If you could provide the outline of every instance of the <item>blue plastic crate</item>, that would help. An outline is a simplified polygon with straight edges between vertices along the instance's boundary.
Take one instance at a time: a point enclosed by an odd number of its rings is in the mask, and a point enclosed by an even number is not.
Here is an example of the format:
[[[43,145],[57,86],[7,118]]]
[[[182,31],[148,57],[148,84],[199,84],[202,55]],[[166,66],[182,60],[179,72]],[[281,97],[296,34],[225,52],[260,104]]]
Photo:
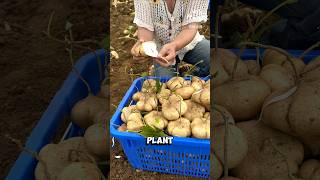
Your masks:
[[[128,132],[118,132],[117,127],[123,123],[120,117],[122,109],[130,104],[132,100],[131,99],[134,93],[141,89],[144,80],[148,78],[156,78],[154,77],[142,77],[144,78],[139,78],[134,81],[122,100],[111,120],[110,125],[110,134],[119,140],[126,155],[130,163],[134,168],[139,169],[180,175],[197,177],[208,178],[210,174],[210,140],[204,139],[174,137],[173,141],[171,145],[146,145],[146,141],[144,137],[136,133]],[[161,83],[169,80],[169,78],[160,78]]]
[[[74,72],[70,72],[67,78],[64,82],[62,86],[55,95],[50,104],[33,130],[25,145],[27,149],[37,152],[39,152],[42,147],[51,142],[59,127],[64,118],[68,116],[74,104],[81,99],[87,96],[87,88]],[[105,50],[100,49],[94,53],[90,53],[85,55],[79,59],[75,66],[83,77],[88,82],[94,94],[98,92],[100,88],[100,78],[97,58],[96,55],[100,56],[100,61],[102,66],[102,70],[104,70],[106,54],[108,55]],[[38,161],[26,152],[22,152],[11,169],[5,180],[34,180],[34,170]],[[64,136],[66,139],[71,137],[84,135],[84,130],[71,123],[68,128]],[[104,73],[102,71],[103,77],[104,79]]]
[[[241,57],[244,60],[252,60],[256,59],[256,50],[254,49],[246,49],[243,53]],[[303,61],[307,64],[311,61],[318,56],[320,56],[320,50],[315,50],[310,52],[304,56]],[[301,50],[287,50],[287,52],[295,57],[298,57],[305,51]],[[262,59],[265,49],[260,48],[260,59]],[[240,50],[238,49],[232,49],[230,50],[236,54],[238,54]]]

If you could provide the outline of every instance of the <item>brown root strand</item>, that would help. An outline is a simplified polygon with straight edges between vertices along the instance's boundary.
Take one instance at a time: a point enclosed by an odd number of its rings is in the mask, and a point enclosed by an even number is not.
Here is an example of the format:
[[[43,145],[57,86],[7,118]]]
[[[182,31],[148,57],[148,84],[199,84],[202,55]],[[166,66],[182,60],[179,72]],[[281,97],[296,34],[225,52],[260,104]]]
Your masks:
[[[69,58],[71,62],[72,68],[75,73],[78,77],[85,85],[87,87],[88,93],[88,94],[92,94],[92,91],[87,81],[83,78],[78,70],[74,65],[73,55],[72,48],[71,46],[71,49],[67,49],[67,50],[69,54]]]
[[[50,174],[49,174],[46,162],[40,157],[38,153],[27,148],[22,145],[21,141],[12,137],[8,134],[6,134],[5,137],[9,140],[17,145],[20,150],[25,152],[27,153],[37,160],[38,160],[38,162],[42,164],[44,169],[44,173],[47,179],[50,180],[51,178],[50,179]]]
[[[318,42],[314,44],[304,51],[299,57],[301,59],[303,59],[305,55],[306,55],[311,51],[319,46],[320,46],[320,41],[318,41]]]
[[[246,48],[246,46],[242,46],[238,54],[237,53],[237,58],[234,64],[234,65],[231,75],[231,80],[235,79],[234,78],[234,77],[237,67],[238,64],[241,59],[241,57]]]
[[[229,124],[227,118],[223,112],[219,109],[213,106],[213,110],[217,111],[223,118],[225,123],[224,122],[225,127],[225,131],[224,144],[224,157],[223,161],[224,173],[224,177],[228,177],[228,131],[229,133],[228,124]]]

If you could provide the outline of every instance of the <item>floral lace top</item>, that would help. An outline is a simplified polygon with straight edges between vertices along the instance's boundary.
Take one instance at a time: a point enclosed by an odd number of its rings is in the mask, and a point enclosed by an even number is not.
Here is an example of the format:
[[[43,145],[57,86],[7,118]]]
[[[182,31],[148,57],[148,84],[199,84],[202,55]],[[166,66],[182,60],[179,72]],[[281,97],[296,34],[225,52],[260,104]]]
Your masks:
[[[155,36],[155,40],[159,49],[164,45],[172,41],[181,31],[183,26],[187,25],[191,23],[202,23],[207,21],[207,15],[209,0],[176,0],[174,9],[172,13],[170,13],[165,0],[134,0],[135,11],[135,15],[134,22],[137,26],[142,27],[154,32]],[[183,59],[185,53],[191,50],[195,47],[197,43],[201,41],[205,37],[198,32],[192,41],[192,42],[178,52],[177,52],[180,59]]]

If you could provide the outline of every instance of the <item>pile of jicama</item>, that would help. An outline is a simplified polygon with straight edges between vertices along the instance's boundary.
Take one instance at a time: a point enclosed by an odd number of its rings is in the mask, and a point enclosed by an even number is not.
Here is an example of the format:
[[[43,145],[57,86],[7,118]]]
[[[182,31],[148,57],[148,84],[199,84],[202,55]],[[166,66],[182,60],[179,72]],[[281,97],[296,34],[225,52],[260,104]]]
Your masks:
[[[320,149],[320,61],[319,57],[307,64],[302,61],[303,57],[296,58],[275,48],[265,49],[262,58],[262,64],[257,60],[241,60],[231,51],[224,49],[212,50],[214,78],[210,81],[214,84],[212,90],[213,96],[214,144],[213,173],[213,179],[272,180],[313,180],[320,179],[320,165],[319,161]]]
[[[89,95],[75,104],[71,111],[71,119],[73,123],[86,130],[84,136],[70,138],[57,144],[49,144],[43,147],[37,156],[38,162],[35,171],[35,180],[74,180],[79,179],[96,180],[105,179],[102,171],[98,168],[98,164],[105,164],[109,159],[108,151],[106,126],[107,114],[107,85],[103,83],[100,91],[97,96],[96,96],[91,93],[89,87]]]
[[[124,123],[117,129],[121,131],[130,131],[139,132],[143,127],[148,126],[158,130],[162,130],[167,134],[174,136],[185,137],[192,137],[204,139],[210,139],[210,80],[205,81],[198,77],[194,76],[193,75],[190,81],[178,76],[177,77],[173,77],[163,84],[157,79],[147,79],[143,82],[141,90],[135,93],[132,98],[136,103],[136,104],[128,106],[122,109],[121,119]]]

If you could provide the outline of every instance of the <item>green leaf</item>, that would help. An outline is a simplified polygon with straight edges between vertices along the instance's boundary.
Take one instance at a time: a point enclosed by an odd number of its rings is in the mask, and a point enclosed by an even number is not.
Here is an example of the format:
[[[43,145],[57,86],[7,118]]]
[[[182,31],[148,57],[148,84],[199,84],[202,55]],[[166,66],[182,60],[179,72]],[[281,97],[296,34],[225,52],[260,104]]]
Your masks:
[[[148,76],[148,72],[143,72],[143,74],[142,72],[140,76],[143,77],[147,77]]]
[[[139,134],[145,137],[161,137],[168,136],[161,130],[148,125],[146,125],[143,127],[142,128]]]
[[[161,90],[162,85],[163,85],[158,78],[156,81],[156,93],[159,93]]]
[[[155,118],[155,121],[158,125],[160,122],[160,118],[156,117],[158,118]]]

